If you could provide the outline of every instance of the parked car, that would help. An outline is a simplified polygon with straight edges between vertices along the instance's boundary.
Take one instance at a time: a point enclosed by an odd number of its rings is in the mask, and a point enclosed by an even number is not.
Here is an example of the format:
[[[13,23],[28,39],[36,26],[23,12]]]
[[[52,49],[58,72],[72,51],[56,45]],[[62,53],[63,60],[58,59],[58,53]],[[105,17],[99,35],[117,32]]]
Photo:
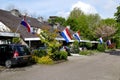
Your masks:
[[[8,68],[9,68],[14,65],[18,64],[22,64],[22,63],[26,64],[30,61],[31,57],[30,51],[29,50],[25,45],[15,44],[0,44],[0,63],[3,64]]]

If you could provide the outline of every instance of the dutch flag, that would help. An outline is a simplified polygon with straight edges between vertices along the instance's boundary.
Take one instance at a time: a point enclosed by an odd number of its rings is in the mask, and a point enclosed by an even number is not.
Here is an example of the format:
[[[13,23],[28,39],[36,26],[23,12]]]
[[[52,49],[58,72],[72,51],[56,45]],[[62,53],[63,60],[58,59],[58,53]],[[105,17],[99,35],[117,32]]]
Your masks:
[[[26,27],[28,32],[31,32],[31,27],[27,21],[26,20],[24,15],[24,19],[21,21],[21,25],[25,26]]]
[[[79,43],[81,39],[80,38],[79,32],[77,32],[73,34],[73,37],[79,41]]]
[[[64,38],[67,43],[69,43],[71,40],[72,39],[70,34],[68,30],[68,28],[66,28],[61,32],[61,36]]]

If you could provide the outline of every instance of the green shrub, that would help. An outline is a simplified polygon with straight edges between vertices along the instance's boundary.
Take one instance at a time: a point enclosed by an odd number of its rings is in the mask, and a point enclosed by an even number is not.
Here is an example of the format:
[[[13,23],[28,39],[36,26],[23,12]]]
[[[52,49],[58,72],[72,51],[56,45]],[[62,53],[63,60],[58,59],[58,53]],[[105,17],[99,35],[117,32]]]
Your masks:
[[[98,51],[103,52],[105,51],[105,45],[103,44],[98,44],[97,49]]]
[[[60,61],[62,59],[67,60],[68,53],[65,51],[61,51],[59,52],[60,56]]]
[[[72,49],[73,51],[71,52],[75,53],[79,53],[80,49],[79,51],[79,42],[78,41],[74,41]]]
[[[44,50],[34,50],[33,53],[33,55],[38,57],[42,57],[47,55],[47,52]]]
[[[69,54],[65,51],[56,51],[55,53],[51,55],[51,58],[56,61],[57,60],[62,60],[62,59],[66,60],[68,55]]]
[[[37,63],[39,57],[32,55],[32,62],[33,62]]]
[[[120,49],[120,39],[119,35],[117,35],[112,38],[112,43],[113,43],[117,44],[114,46],[118,49]]]
[[[48,56],[44,56],[38,59],[38,63],[43,64],[53,64],[55,62]]]
[[[55,62],[53,61],[63,60],[67,60],[67,57],[68,55],[66,51],[58,51],[60,52],[56,51],[54,54],[50,55],[48,55],[44,56],[46,55],[42,56],[44,55],[41,56],[39,52],[36,50],[34,54],[32,56],[32,61],[36,63],[43,64],[53,64]]]
[[[53,59],[55,62],[55,60],[59,60],[59,56],[60,56],[58,51],[54,52],[54,53],[50,55],[51,59]]]
[[[81,50],[79,54],[82,55],[91,55],[95,53],[89,50],[83,50],[82,52]]]
[[[73,53],[79,53],[79,51],[80,51],[78,47],[73,47]]]
[[[41,58],[36,56],[32,56],[32,60],[35,62],[39,64],[53,64],[54,62],[49,56],[45,56],[41,57]]]
[[[85,44],[87,49],[91,49],[92,47],[92,43],[86,42]]]

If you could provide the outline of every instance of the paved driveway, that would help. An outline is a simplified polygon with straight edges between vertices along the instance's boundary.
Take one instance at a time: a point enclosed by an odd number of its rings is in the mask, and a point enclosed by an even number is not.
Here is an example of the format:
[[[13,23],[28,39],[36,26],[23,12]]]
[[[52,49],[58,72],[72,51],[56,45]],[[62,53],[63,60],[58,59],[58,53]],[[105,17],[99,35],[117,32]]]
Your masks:
[[[72,56],[68,58],[68,61],[61,63],[53,65],[34,65],[26,67],[11,69],[7,69],[0,72],[0,80],[120,80],[120,56],[118,55],[113,55],[106,53],[101,53],[103,54],[99,54],[90,56]]]

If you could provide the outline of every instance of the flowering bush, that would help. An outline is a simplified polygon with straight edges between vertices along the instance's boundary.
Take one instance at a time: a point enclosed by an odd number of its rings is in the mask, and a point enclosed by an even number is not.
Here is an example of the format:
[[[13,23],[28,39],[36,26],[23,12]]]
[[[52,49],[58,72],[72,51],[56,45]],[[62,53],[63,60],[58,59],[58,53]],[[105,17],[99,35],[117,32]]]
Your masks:
[[[41,57],[41,58],[36,56],[32,56],[32,60],[35,62],[39,64],[53,64],[54,62],[49,56],[45,56]]]
[[[113,43],[107,47],[110,49],[114,49],[116,45],[117,44]]]

